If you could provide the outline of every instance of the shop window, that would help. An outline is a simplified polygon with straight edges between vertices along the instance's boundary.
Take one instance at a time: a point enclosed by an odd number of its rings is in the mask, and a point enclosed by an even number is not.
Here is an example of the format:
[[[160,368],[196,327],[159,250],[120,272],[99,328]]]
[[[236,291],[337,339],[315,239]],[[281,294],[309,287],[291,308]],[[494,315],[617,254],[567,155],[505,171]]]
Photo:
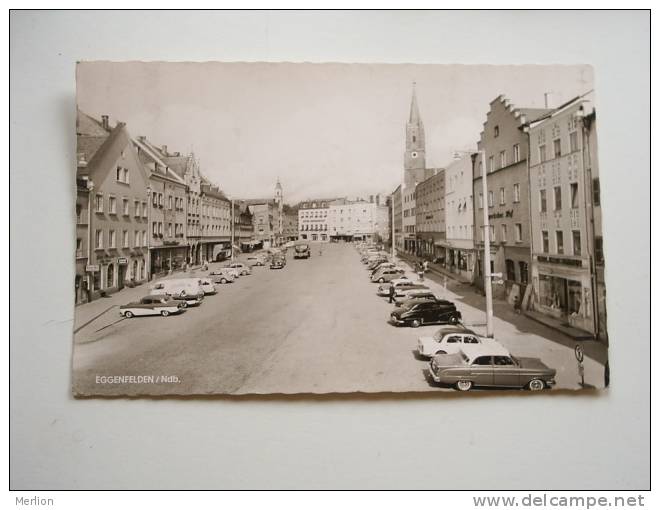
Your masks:
[[[506,279],[510,281],[514,281],[516,280],[515,269],[515,263],[514,261],[510,259],[506,259],[505,263],[506,267]]]

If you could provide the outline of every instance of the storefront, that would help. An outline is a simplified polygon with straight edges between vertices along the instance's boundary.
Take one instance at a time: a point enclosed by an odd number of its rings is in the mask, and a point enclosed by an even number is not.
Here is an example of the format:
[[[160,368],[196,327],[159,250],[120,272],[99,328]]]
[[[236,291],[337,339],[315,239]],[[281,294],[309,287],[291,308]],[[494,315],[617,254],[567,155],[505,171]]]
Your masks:
[[[188,254],[188,248],[185,246],[178,246],[176,247],[166,247],[153,249],[151,255],[151,267],[150,271],[153,276],[184,268]]]

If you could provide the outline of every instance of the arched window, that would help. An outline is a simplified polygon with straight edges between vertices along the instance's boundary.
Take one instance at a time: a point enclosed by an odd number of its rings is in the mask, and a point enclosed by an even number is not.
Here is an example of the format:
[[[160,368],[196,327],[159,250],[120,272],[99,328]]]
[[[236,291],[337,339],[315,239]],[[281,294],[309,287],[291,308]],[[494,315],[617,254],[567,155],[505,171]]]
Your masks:
[[[115,286],[114,285],[114,266],[115,265],[111,264],[107,266],[106,279],[106,286],[107,288]]]

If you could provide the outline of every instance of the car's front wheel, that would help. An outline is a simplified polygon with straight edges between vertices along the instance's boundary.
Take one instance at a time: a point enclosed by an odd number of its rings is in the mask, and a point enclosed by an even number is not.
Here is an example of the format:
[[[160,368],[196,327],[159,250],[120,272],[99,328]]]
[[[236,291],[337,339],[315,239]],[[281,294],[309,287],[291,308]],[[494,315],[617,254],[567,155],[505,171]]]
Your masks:
[[[456,383],[456,389],[460,391],[468,391],[472,388],[473,384],[473,382],[468,380],[461,380]]]
[[[135,315],[130,311],[127,311],[124,313],[124,317],[127,318],[131,318]]]
[[[531,391],[540,391],[544,389],[545,388],[545,384],[543,380],[534,378],[530,381],[528,385],[528,389]]]
[[[220,281],[221,284],[226,284],[227,282],[226,278],[222,278]]]
[[[414,328],[416,328],[420,326],[421,324],[421,320],[417,319],[415,319],[411,322],[411,326]]]
[[[162,310],[161,313],[162,316],[165,317],[169,316],[170,312],[167,310]]]

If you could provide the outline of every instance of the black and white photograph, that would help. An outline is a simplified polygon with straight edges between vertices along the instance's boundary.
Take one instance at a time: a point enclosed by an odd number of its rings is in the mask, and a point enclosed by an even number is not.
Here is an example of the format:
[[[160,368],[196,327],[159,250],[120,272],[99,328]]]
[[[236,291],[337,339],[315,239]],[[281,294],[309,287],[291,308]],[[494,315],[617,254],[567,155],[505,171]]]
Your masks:
[[[548,391],[602,389],[609,385],[605,252],[600,189],[613,183],[599,172],[596,94],[592,67],[585,65],[432,65],[82,61],[76,67],[76,262],[72,386],[74,396],[131,396],[418,392]]]

